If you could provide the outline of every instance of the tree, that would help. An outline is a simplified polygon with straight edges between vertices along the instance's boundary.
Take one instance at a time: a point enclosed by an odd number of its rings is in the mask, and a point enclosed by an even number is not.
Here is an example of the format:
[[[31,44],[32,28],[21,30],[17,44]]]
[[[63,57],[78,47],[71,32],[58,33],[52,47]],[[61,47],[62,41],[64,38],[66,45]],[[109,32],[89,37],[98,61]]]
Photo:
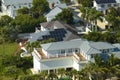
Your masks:
[[[64,22],[69,24],[73,24],[73,13],[69,10],[71,9],[63,9],[61,13],[58,14],[55,18],[55,20],[60,20]]]
[[[117,8],[110,7],[108,11],[108,13],[105,17],[105,18],[108,22],[108,26],[111,27],[111,25],[113,30],[118,30],[120,26],[119,22],[120,24],[120,18],[119,20],[120,15],[119,12],[120,12],[119,8],[115,9]]]
[[[8,66],[7,68],[6,66],[3,72],[3,75],[7,77],[11,77],[15,79],[17,79],[18,75],[23,74],[23,72],[18,68],[14,66]]]
[[[47,1],[48,0],[33,0],[32,5],[33,3],[32,11],[33,13],[37,11],[39,14],[38,18],[41,14],[42,15],[47,12],[49,11],[49,5]]]
[[[5,26],[9,25],[9,24],[13,19],[10,17],[6,15],[2,16],[1,15],[0,22],[0,26]]]
[[[10,24],[10,26],[16,27],[19,26],[19,32],[23,33],[34,32],[35,30],[35,26],[36,28],[39,24],[40,23],[46,21],[46,19],[42,16],[38,17],[38,19],[36,19],[27,14],[23,14],[25,15],[20,15],[16,16],[16,17]]]
[[[93,0],[78,0],[78,4],[79,3],[84,7],[92,7],[93,5]]]
[[[17,10],[17,15],[25,14],[29,14],[29,9],[27,7],[23,7],[23,8]]]
[[[71,1],[72,0],[60,0],[64,3],[69,4]]]
[[[88,20],[93,23],[93,26],[94,24],[96,29],[94,31],[98,30],[97,29],[97,20],[101,18],[99,17],[103,15],[102,14],[101,12],[96,10],[96,8],[92,8],[92,10],[91,8],[87,14]],[[94,14],[94,15],[93,16],[93,14]]]

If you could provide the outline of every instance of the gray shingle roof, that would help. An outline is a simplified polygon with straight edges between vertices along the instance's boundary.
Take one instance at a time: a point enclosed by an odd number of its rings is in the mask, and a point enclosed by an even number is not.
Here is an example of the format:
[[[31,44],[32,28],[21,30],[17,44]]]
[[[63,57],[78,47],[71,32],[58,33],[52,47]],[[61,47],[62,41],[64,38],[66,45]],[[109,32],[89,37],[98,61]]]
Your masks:
[[[2,0],[5,5],[10,5],[19,4],[28,3],[32,3],[33,0]]]
[[[40,25],[45,28],[48,28],[50,30],[54,30],[54,27],[60,28],[64,28],[65,29],[66,28],[64,24],[59,21],[55,20],[57,21],[45,22],[41,23]]]

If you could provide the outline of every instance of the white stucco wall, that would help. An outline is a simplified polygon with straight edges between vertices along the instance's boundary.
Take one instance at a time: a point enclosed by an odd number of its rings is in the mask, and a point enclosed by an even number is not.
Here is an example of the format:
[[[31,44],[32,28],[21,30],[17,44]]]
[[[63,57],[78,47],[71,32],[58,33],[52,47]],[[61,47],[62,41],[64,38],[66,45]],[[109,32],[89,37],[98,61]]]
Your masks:
[[[33,58],[33,67],[36,71],[40,70],[40,63],[38,59],[37,61],[37,59],[34,55]]]

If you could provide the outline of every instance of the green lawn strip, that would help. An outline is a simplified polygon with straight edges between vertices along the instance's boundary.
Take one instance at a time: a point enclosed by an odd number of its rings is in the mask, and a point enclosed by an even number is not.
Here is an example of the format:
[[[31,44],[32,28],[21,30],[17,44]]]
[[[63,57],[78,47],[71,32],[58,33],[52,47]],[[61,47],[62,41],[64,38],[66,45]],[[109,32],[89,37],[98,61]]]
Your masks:
[[[13,55],[16,51],[18,47],[18,44],[16,43],[3,43],[5,44],[0,44],[0,54],[2,54]]]

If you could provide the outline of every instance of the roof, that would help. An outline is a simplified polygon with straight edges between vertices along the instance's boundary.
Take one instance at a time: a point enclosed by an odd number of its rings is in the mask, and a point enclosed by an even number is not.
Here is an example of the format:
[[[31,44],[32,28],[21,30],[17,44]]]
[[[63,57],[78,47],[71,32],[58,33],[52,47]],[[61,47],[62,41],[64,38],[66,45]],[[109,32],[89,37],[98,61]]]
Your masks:
[[[116,3],[116,0],[95,0],[97,4],[109,3]]]
[[[67,8],[67,6],[64,2],[63,4],[56,5],[56,7],[58,7],[62,9]]]
[[[108,49],[115,48],[112,44],[105,42],[91,42],[90,45],[91,46],[96,49],[100,50],[101,49]]]
[[[54,30],[55,27],[60,28],[65,28],[65,25],[59,21],[57,19],[56,21],[44,22],[40,24],[42,27],[47,28],[50,30]]]
[[[112,45],[120,49],[120,44],[119,43],[116,43]]]
[[[29,38],[30,42],[38,41],[36,40],[41,39],[42,39],[42,36],[45,35],[49,35],[50,34],[49,31],[43,31],[41,32],[31,33],[30,36],[30,40]]]
[[[68,49],[75,48],[80,48],[78,47],[82,44],[83,40],[79,39],[73,39],[75,40],[67,41],[56,42],[45,44],[41,44],[42,48],[47,51],[56,50]]]
[[[49,4],[55,3],[59,3],[57,4],[61,3],[60,0],[47,0]]]
[[[32,3],[33,0],[2,0],[2,2],[6,5],[10,5],[19,4],[28,3]]]
[[[44,16],[48,17],[52,17],[53,18],[54,17],[61,12],[62,12],[62,9],[58,7],[54,7],[56,8],[52,9],[49,13]]]

